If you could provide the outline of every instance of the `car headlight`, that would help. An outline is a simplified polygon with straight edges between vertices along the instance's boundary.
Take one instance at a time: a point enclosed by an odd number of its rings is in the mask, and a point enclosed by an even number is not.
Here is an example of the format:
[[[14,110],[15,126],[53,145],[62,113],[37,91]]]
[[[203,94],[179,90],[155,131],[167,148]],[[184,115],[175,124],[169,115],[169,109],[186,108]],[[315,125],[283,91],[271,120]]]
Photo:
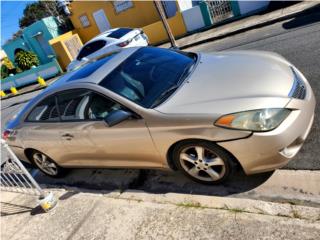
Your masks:
[[[254,110],[236,113],[225,115],[218,119],[215,123],[216,126],[224,127],[234,129],[244,130],[259,131],[268,131],[276,128],[289,114],[292,111],[288,109],[271,108],[267,108],[269,109],[264,109]]]

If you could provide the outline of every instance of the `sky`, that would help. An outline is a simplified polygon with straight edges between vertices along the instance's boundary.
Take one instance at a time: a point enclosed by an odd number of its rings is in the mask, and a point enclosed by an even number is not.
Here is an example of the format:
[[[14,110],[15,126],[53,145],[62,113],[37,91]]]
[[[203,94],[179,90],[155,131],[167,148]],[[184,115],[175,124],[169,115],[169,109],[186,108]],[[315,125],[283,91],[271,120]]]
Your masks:
[[[23,15],[23,11],[25,7],[28,3],[35,2],[33,1],[28,1],[24,0],[16,1],[6,1],[0,0],[1,2],[1,47],[6,41],[6,40],[10,39],[12,35],[13,34],[19,30],[19,20]]]

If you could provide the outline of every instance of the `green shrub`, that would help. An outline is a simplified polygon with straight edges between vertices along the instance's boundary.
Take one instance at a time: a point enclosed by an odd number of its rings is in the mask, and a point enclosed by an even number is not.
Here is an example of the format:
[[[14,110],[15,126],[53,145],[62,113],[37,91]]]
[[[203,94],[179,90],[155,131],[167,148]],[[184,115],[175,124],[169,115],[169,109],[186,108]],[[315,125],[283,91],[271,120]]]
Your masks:
[[[3,64],[1,66],[1,80],[7,77],[8,77],[9,73],[9,70],[7,66]]]
[[[37,66],[39,65],[39,61],[37,55],[36,56],[33,52],[27,51],[19,51],[15,56],[15,62],[19,68],[23,71],[30,69],[33,66]]]
[[[10,60],[9,61],[8,57],[4,57],[6,58],[3,58],[2,62],[0,63],[4,65],[9,69],[13,69],[14,67],[14,66]]]

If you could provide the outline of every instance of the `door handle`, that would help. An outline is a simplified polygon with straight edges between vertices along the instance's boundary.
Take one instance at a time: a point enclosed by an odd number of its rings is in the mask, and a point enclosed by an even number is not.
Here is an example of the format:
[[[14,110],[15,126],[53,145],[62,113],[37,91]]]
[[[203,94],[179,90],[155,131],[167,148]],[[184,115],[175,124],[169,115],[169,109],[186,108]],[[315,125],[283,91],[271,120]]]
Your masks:
[[[62,137],[62,138],[66,140],[72,140],[74,136],[71,134],[67,133],[60,136]]]

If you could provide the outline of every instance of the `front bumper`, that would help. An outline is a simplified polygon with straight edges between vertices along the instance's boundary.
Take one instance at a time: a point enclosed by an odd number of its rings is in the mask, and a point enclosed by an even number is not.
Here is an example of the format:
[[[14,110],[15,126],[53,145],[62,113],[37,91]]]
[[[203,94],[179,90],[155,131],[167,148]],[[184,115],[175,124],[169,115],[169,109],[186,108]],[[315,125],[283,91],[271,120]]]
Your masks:
[[[298,153],[310,131],[314,118],[315,98],[309,85],[308,93],[309,93],[305,100],[291,99],[285,108],[293,109],[289,116],[274,130],[267,132],[253,133],[251,137],[244,139],[226,142],[217,143],[233,154],[239,161],[246,174],[251,174],[269,171],[279,168],[285,165]]]

